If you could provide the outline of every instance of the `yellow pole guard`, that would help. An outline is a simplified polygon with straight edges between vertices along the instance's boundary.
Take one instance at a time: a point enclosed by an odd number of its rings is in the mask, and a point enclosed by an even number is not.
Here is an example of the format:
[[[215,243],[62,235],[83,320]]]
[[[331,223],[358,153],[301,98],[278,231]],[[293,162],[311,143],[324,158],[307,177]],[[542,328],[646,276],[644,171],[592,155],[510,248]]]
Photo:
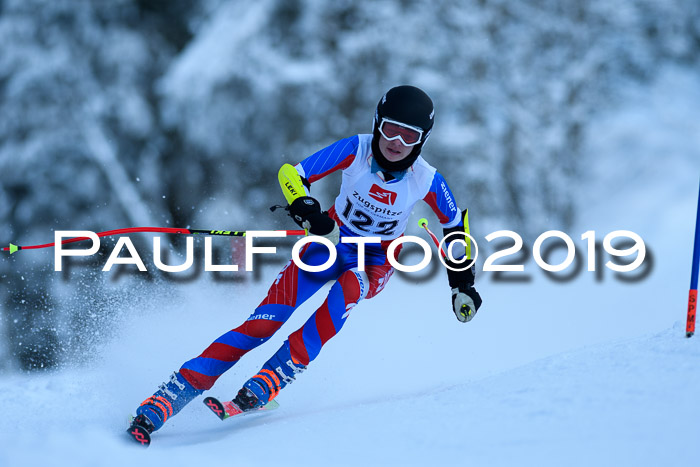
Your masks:
[[[465,233],[470,234],[469,224],[468,217],[468,209],[465,209],[463,219],[464,229]],[[472,259],[471,250],[471,240],[469,237],[465,237],[466,247],[465,246],[466,252],[466,256],[468,259]]]
[[[282,189],[283,193],[288,204],[292,204],[293,201],[299,197],[308,196],[304,185],[298,172],[292,165],[285,163],[280,169],[278,173],[278,180]]]

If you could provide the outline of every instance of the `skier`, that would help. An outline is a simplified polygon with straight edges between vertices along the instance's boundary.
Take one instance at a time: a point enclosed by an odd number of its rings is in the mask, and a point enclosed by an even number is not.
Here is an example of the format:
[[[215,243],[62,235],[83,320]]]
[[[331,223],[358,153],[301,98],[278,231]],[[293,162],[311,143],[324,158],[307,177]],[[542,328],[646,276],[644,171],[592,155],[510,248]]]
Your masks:
[[[387,260],[387,248],[390,241],[402,235],[413,207],[420,200],[426,201],[441,221],[444,234],[468,231],[468,226],[444,178],[419,155],[432,130],[434,119],[433,103],[427,94],[418,88],[405,85],[392,88],[379,101],[375,113],[372,134],[362,134],[343,139],[317,152],[293,167],[287,164],[280,170],[280,183],[289,203],[286,209],[294,221],[312,234],[325,237],[337,245],[337,258],[330,268],[321,272],[306,272],[290,261],[279,274],[263,300],[244,323],[215,340],[201,355],[188,361],[138,407],[131,427],[149,436],[197,396],[212,387],[218,378],[249,351],[267,341],[287,320],[296,309],[330,280],[335,280],[325,301],[299,330],[294,331],[259,372],[247,381],[228,405],[229,415],[259,409],[269,402],[317,357],[323,345],[341,329],[351,309],[361,301],[375,296],[385,287],[394,270]],[[448,270],[453,309],[459,322],[469,322],[483,302],[474,287],[473,267],[463,271]],[[334,205],[325,213],[316,199],[307,195],[312,183],[337,170],[342,170],[342,183]],[[328,247],[310,242],[299,255],[304,263],[311,266],[324,264],[329,257]],[[358,269],[358,244],[339,242],[340,238],[378,236],[383,242],[365,244],[365,271]]]

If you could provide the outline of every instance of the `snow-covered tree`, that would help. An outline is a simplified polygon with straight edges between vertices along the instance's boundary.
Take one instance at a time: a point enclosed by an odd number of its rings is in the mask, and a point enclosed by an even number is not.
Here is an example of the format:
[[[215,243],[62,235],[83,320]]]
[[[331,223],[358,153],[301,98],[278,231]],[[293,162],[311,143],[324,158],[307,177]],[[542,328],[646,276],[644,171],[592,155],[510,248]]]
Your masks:
[[[201,1],[112,0],[108,2],[57,0],[7,0],[0,2],[0,210],[1,242],[45,243],[55,229],[106,230],[123,226],[170,225],[241,229],[286,226],[284,216],[259,216],[268,206],[281,202],[274,175],[282,162],[295,162],[341,137],[370,131],[374,108],[383,91],[405,82],[424,88],[435,100],[437,124],[423,155],[445,174],[461,205],[470,209],[476,232],[488,233],[494,225],[519,230],[526,236],[571,224],[576,217],[576,180],[587,168],[583,149],[589,124],[601,111],[614,105],[621,90],[632,80],[651,80],[663,65],[673,63],[697,68],[700,44],[700,4],[694,0],[559,1],[551,0],[380,0],[369,2],[307,0]],[[103,305],[93,302],[65,304],[65,289],[85,293],[78,285],[52,283],[51,254],[7,258],[0,263],[3,327],[9,345],[5,350],[31,368],[58,361],[60,346],[81,332],[76,326],[59,326]],[[103,276],[85,276],[84,282],[99,284]],[[329,203],[331,192],[314,191]],[[31,344],[36,352],[18,348]]]

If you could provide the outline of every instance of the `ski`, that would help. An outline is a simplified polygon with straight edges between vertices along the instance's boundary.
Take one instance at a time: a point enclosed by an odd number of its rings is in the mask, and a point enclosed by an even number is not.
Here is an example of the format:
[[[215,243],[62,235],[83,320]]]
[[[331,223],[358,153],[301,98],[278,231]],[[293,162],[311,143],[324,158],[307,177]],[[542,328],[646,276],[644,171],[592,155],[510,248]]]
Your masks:
[[[147,427],[141,424],[139,418],[134,418],[132,415],[130,418],[130,425],[126,432],[130,438],[144,447],[148,447],[151,441],[150,432]]]
[[[257,412],[273,410],[279,408],[279,403],[274,400],[259,408],[253,410],[245,411],[241,410],[233,401],[222,402],[214,397],[206,397],[203,402],[219,419],[223,420],[241,414],[248,414]]]
[[[232,401],[222,402],[216,398],[212,397],[206,397],[203,402],[221,421],[236,415],[243,415],[273,410],[279,408],[279,403],[274,400],[259,408],[247,411],[243,411]],[[153,427],[145,416],[140,415],[136,417],[130,416],[129,421],[129,426],[126,432],[129,438],[144,447],[148,447],[151,442],[151,434]]]

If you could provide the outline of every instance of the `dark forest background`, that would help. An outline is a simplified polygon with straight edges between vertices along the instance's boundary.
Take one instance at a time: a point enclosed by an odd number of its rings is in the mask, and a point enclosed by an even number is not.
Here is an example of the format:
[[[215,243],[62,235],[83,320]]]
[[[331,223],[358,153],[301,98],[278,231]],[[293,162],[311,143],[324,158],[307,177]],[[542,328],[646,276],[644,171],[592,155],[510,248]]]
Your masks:
[[[224,1],[152,0],[0,0],[0,245],[53,242],[53,230],[107,230],[131,226],[167,226],[233,229],[292,228],[283,216],[270,215],[266,208],[281,201],[275,174],[282,162],[295,162],[341,137],[370,131],[374,108],[381,94],[394,85],[409,83],[425,88],[436,103],[436,127],[423,155],[446,176],[458,199],[485,233],[492,225],[529,234],[572,225],[577,216],[577,193],[588,169],[585,148],[590,121],[616,105],[620,92],[631,83],[649,82],[667,64],[698,70],[700,51],[700,4],[695,0],[560,1],[556,0],[379,0],[370,2],[303,0]],[[0,268],[0,370],[30,370],[55,367],[74,358],[105,333],[121,304],[139,300],[139,290],[132,281],[155,281],[155,277],[110,281],[100,270],[111,243],[107,242],[92,267],[82,267],[67,280],[55,271],[50,249],[2,256]],[[314,192],[328,203],[333,197],[333,183],[325,183]],[[133,237],[149,252],[150,237]],[[170,247],[177,250],[183,239],[172,238]]]

